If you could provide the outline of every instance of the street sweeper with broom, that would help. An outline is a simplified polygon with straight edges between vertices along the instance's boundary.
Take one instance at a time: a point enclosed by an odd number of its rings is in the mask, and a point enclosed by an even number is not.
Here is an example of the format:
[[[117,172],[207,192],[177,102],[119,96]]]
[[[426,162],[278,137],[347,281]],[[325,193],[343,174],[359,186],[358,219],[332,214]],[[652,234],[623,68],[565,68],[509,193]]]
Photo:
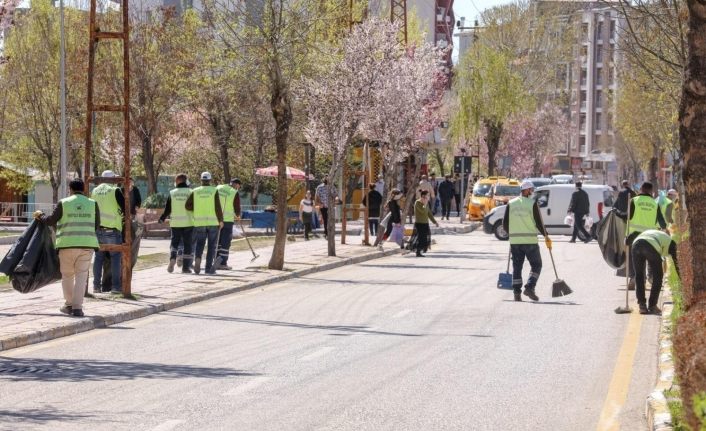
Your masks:
[[[635,273],[636,295],[640,314],[653,314],[660,315],[661,311],[657,305],[663,279],[663,258],[671,256],[678,276],[679,274],[677,259],[677,247],[676,243],[669,234],[659,230],[651,229],[639,234],[632,244],[632,261]],[[646,264],[649,265],[652,280],[649,301],[646,302],[645,286],[646,276],[645,272]]]
[[[535,301],[540,300],[535,292],[535,287],[542,268],[542,260],[538,243],[537,232],[543,233],[547,248],[551,250],[552,242],[547,235],[537,202],[532,198],[534,186],[531,182],[526,181],[521,184],[521,196],[513,199],[508,203],[508,207],[503,220],[503,227],[509,234],[509,238],[513,268],[512,283],[515,301],[522,301],[522,270],[525,258],[529,261],[531,271],[527,282],[524,286],[524,295]]]

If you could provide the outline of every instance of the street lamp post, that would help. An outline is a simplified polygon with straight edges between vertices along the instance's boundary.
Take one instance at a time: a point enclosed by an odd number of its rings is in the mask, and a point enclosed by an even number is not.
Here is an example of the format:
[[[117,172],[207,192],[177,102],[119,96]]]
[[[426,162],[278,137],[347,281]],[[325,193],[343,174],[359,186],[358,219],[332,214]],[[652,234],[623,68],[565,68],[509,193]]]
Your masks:
[[[60,22],[60,109],[61,113],[60,136],[60,193],[60,198],[64,198],[68,196],[67,183],[67,165],[66,126],[66,89],[65,66],[66,49],[65,42],[64,9],[64,0],[59,0]]]
[[[461,197],[460,201],[462,206],[460,212],[460,223],[463,223],[466,215],[465,194],[466,179],[465,160],[466,148],[460,148],[461,155]]]

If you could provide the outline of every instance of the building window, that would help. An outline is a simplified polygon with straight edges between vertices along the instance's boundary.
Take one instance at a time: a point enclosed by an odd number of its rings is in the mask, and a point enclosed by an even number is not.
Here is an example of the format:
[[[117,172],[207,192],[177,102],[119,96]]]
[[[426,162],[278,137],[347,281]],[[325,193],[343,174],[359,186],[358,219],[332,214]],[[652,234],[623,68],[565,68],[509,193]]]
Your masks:
[[[613,117],[609,112],[606,117],[606,122],[607,130],[610,132],[614,131],[613,130]]]
[[[601,90],[597,90],[596,92],[595,107],[598,108],[602,108],[603,103],[602,96],[602,92]]]
[[[603,21],[599,21],[597,24],[597,28],[596,32],[597,40],[600,41],[603,39]]]
[[[586,109],[587,105],[587,92],[584,90],[582,90],[580,94],[580,105],[581,109]]]
[[[611,20],[610,23],[610,38],[614,40],[615,40],[616,32],[616,20]]]
[[[595,128],[598,132],[599,131],[602,129],[602,125],[601,121],[602,119],[602,114],[599,112],[597,112],[595,117],[596,125],[595,123]]]
[[[610,67],[609,70],[609,85],[613,85],[615,82],[615,69],[614,67]]]
[[[586,153],[586,138],[584,137],[580,137],[579,140],[579,152],[582,153]]]
[[[580,86],[585,86],[587,83],[587,71],[586,69],[582,69],[581,72]],[[585,100],[585,98],[582,98],[582,100]]]
[[[603,83],[603,69],[601,68],[597,68],[596,71],[596,85],[602,85]]]
[[[580,117],[580,127],[579,125],[580,131],[581,131],[585,132],[586,128],[586,114],[581,114]]]
[[[582,29],[581,31],[583,41],[588,40],[588,30],[589,26],[588,23],[582,23]]]
[[[597,45],[596,50],[596,58],[595,62],[597,63],[601,63],[603,60],[603,48],[601,45]]]

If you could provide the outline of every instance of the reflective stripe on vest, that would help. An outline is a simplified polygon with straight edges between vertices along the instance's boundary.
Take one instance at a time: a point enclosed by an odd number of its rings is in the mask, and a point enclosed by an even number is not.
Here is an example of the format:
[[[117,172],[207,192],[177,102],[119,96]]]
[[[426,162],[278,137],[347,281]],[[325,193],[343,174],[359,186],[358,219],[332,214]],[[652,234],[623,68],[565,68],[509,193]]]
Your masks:
[[[109,184],[104,183],[95,188],[91,194],[91,198],[95,200],[98,204],[100,215],[100,223],[101,227],[112,228],[122,232],[122,217],[119,205],[115,197],[117,187]]]
[[[656,220],[657,216],[658,206],[654,199],[649,196],[641,195],[631,199],[635,207],[635,213],[631,215],[628,225],[627,234],[628,236],[635,232],[643,232],[657,227]]]
[[[511,200],[508,205],[509,217],[509,238],[510,244],[538,244],[537,229],[534,219],[533,210],[535,203],[534,199],[520,196]]]
[[[648,230],[642,233],[637,237],[635,241],[643,240],[649,243],[660,255],[664,257],[669,254],[669,248],[671,244],[672,240],[671,236],[664,232],[657,230],[651,229],[653,230]]]
[[[171,204],[170,227],[175,228],[191,227],[194,226],[193,213],[192,211],[187,211],[185,205],[187,200],[191,193],[190,189],[186,187],[178,187],[170,191]]]
[[[220,185],[216,187],[218,192],[222,209],[224,222],[232,223],[235,219],[234,204],[235,196],[237,195],[237,191],[229,185]]]
[[[202,186],[193,190],[193,199],[194,209],[193,214],[195,227],[212,226],[218,226],[218,220],[215,208],[215,196],[217,192],[216,188],[213,186]]]
[[[97,249],[99,246],[95,230],[95,211],[96,201],[79,194],[77,194],[61,200],[62,208],[62,217],[57,223],[56,241],[55,245],[57,249],[64,248],[90,248]]]

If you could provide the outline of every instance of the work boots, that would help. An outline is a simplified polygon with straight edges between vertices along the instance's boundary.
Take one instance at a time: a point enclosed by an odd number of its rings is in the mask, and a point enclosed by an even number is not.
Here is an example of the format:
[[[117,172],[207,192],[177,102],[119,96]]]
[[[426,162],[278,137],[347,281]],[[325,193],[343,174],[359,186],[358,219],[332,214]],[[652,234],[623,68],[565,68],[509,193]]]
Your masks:
[[[167,270],[170,273],[172,273],[176,264],[176,259],[170,259]]]
[[[530,287],[525,287],[524,294],[524,295],[528,297],[532,300],[534,301],[538,301],[540,299],[539,298],[536,294],[534,288]]]
[[[200,257],[196,257],[194,263],[194,273],[196,274],[200,274],[201,270],[201,259]]]

